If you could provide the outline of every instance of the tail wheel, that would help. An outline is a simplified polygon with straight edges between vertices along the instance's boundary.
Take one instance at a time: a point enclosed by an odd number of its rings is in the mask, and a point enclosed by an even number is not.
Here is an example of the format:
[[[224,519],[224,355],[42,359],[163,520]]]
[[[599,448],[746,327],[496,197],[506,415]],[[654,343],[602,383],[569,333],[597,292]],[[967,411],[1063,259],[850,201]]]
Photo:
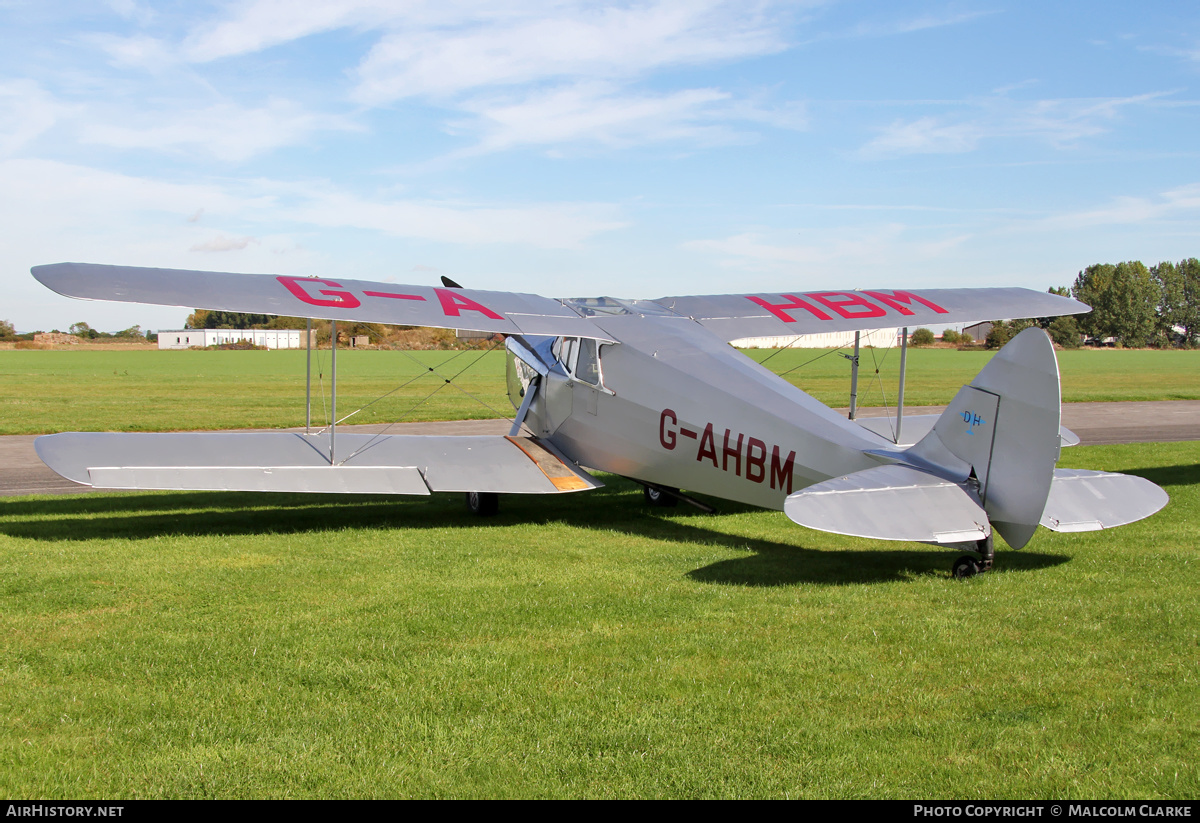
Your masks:
[[[977,559],[969,555],[962,556],[955,561],[952,567],[952,577],[956,579],[966,579],[992,569],[994,560],[994,535],[989,536],[976,542],[977,550],[981,557]]]
[[[650,486],[643,486],[644,499],[648,505],[656,507],[674,507],[678,505],[678,498],[671,494],[666,489]]]
[[[499,498],[498,493],[472,492],[466,493],[466,500],[468,508],[472,514],[482,517],[492,516],[498,514]]]

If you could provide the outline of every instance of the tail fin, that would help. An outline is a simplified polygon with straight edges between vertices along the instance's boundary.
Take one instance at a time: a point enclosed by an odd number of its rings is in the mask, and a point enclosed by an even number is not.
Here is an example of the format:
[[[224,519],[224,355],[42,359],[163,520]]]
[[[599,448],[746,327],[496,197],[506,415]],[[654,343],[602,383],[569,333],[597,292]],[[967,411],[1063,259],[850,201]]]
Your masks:
[[[1059,455],[1060,399],[1059,371],[1052,344],[1044,331],[1032,327],[1015,336],[968,385],[962,387],[927,436],[905,453],[905,462],[973,486],[993,528],[1014,548],[1021,548],[1030,540],[1040,523],[1054,478],[1054,467]]]

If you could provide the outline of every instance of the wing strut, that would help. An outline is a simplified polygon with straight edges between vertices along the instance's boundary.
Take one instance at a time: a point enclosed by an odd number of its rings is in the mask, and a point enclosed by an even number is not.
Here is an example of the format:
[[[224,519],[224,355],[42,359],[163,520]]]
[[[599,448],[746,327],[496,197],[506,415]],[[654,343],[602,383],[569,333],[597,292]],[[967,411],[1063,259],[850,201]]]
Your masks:
[[[520,408],[515,418],[508,437],[517,437],[539,386],[540,380],[540,375],[535,375],[530,381],[525,390],[525,395]]]
[[[857,406],[858,371],[860,354],[861,332],[855,330],[854,341],[854,354],[850,359],[852,364],[851,381],[850,401],[848,419],[854,420],[856,416]]]
[[[308,318],[306,322],[306,417],[306,435],[311,434],[311,387],[312,319]]]
[[[330,436],[330,463],[331,467],[335,465],[335,442],[337,418],[337,369],[336,362],[337,340],[337,320],[332,320],[331,325],[331,407]]]
[[[904,327],[901,331],[902,342],[898,393],[896,426],[895,435],[897,444],[901,443],[901,431],[903,419],[906,367],[906,360],[908,340],[908,328]]]
[[[891,439],[898,445],[901,441],[901,433],[903,421],[908,337],[908,327],[900,329],[901,339],[901,349],[896,424]],[[841,355],[850,361],[852,365],[850,399],[848,419],[855,421],[857,414],[858,377],[860,354],[861,332],[855,331],[854,355]],[[875,431],[871,426],[867,426],[870,430]],[[876,371],[878,375],[878,363]]]

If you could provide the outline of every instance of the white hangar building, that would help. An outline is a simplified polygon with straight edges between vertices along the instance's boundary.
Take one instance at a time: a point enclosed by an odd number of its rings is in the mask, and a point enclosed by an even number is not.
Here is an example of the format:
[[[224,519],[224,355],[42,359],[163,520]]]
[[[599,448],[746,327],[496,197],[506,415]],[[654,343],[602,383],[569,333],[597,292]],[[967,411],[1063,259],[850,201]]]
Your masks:
[[[747,338],[731,341],[731,345],[737,348],[830,348],[853,347],[855,331],[819,333],[805,335],[776,337]],[[896,328],[861,331],[860,346],[888,347],[901,344],[901,330]]]
[[[243,330],[233,329],[187,329],[183,330],[158,330],[158,346],[160,350],[175,349],[187,349],[191,347],[205,347],[238,342],[244,340],[269,349],[296,349],[304,346],[304,332],[299,330],[251,329]]]

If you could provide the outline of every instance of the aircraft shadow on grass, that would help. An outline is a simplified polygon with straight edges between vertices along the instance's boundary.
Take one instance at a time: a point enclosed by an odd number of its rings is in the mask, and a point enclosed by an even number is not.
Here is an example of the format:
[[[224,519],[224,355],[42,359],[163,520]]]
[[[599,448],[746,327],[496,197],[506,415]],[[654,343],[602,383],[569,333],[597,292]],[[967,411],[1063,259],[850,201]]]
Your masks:
[[[1200,465],[1194,464],[1183,464],[1179,465],[1125,469],[1124,473],[1142,477],[1162,487],[1193,485],[1200,484]]]
[[[727,548],[744,554],[687,572],[694,581],[714,584],[769,587],[811,583],[838,585],[889,582],[930,574],[945,574],[947,550],[902,548],[864,550],[838,546],[811,548],[812,533],[796,526],[796,541],[787,543],[718,531],[700,524],[715,517],[762,512],[756,507],[721,501],[716,516],[682,505],[669,513],[642,505],[637,485],[616,477],[605,477],[608,485],[587,495],[541,497],[525,496],[507,500],[498,517],[478,518],[467,512],[460,494],[440,494],[418,499],[378,495],[336,495],[314,499],[313,495],[201,492],[90,494],[15,501],[3,506],[8,522],[0,522],[0,533],[19,539],[39,542],[245,535],[270,535],[321,532],[337,533],[349,528],[393,528],[413,531],[449,528],[483,529],[503,541],[505,528],[524,523],[554,523],[606,532],[618,532],[646,539]],[[1002,553],[1002,569],[1030,571],[1068,562],[1068,556],[1025,551]]]

